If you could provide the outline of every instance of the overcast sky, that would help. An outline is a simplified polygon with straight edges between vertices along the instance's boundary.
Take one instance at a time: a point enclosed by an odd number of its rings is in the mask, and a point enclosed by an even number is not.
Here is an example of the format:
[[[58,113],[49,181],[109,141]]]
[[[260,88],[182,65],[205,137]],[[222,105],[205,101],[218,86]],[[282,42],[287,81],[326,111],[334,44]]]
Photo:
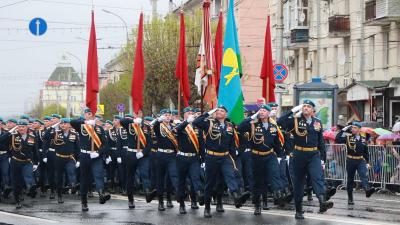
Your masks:
[[[82,61],[84,74],[86,72],[87,52],[90,27],[90,16],[92,0],[0,0],[0,116],[21,115],[39,95],[39,91],[58,63],[62,62],[62,56],[67,52],[74,54]],[[115,16],[105,13],[103,9],[113,12],[123,18],[131,29],[137,26],[140,11],[143,10],[146,16],[151,16],[151,7],[150,0],[94,0],[95,19],[98,42],[98,48],[106,48],[110,47],[118,49],[99,49],[98,53],[100,69],[117,54],[119,50],[126,42],[126,32],[122,21]],[[33,36],[28,29],[29,21],[36,17],[40,17],[47,21],[48,31],[42,36]],[[164,14],[168,13],[168,0],[158,0],[158,14]],[[79,72],[80,64],[77,59],[70,57],[70,61],[73,67]]]

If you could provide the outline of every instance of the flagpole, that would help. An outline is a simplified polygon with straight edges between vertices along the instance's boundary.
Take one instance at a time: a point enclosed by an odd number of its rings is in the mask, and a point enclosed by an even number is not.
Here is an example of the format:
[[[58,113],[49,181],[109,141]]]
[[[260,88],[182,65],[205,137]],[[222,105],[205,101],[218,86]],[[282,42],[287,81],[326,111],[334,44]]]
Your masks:
[[[204,108],[204,97],[203,86],[202,81],[200,81],[201,83],[200,82],[201,97],[201,107],[200,105],[201,109],[201,114],[203,114]]]
[[[268,103],[269,101],[269,76],[268,76],[264,79],[266,79],[266,96],[265,103]]]
[[[179,79],[178,86],[178,117],[180,117],[181,105],[181,83]]]

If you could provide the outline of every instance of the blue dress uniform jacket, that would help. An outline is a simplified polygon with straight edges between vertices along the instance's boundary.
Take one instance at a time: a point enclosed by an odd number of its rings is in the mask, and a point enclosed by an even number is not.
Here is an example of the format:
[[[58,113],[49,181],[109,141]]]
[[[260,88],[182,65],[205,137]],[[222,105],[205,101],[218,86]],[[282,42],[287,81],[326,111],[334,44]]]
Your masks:
[[[176,151],[177,150],[175,145],[173,143],[166,135],[161,129],[161,124],[163,124],[157,121],[156,121],[153,127],[155,134],[157,142],[157,147],[163,149],[171,149]],[[170,128],[171,133],[174,128],[175,128],[171,120],[170,127]]]
[[[142,129],[146,139],[146,146],[143,146],[142,142],[138,145],[138,144],[139,139],[133,127],[133,120],[131,119],[125,118],[120,121],[123,128],[127,130],[127,145],[129,149],[138,149],[138,146],[139,146],[140,149],[142,149],[142,153],[146,156],[148,155],[151,149],[151,145],[152,141],[151,138],[151,128],[148,126],[143,124],[140,126]]]
[[[92,140],[87,131],[85,130],[84,125],[85,123],[83,119],[79,118],[77,119],[71,120],[70,124],[79,134],[79,141],[81,150],[91,151],[92,149]],[[93,144],[93,150],[98,151],[99,155],[103,155],[107,154],[107,149],[105,135],[104,129],[100,126],[95,124],[94,129],[95,133],[97,134],[102,144],[101,145],[99,150],[95,144]]]
[[[55,150],[56,154],[67,155],[72,155],[76,160],[79,155],[80,150],[79,143],[79,137],[77,133],[73,131],[69,131],[67,135],[65,136],[63,131],[61,130],[52,130],[50,133],[51,142],[53,143]]]
[[[36,137],[33,132],[28,130],[25,140],[22,137],[18,132],[12,134],[8,132],[7,132],[0,136],[0,142],[9,146],[10,146],[10,153],[11,157],[17,160],[25,161],[29,161],[36,165],[37,163],[38,165],[38,145]]]
[[[365,137],[361,135],[358,137],[352,134],[344,132],[345,131],[340,131],[336,136],[335,141],[340,144],[346,144],[347,148],[347,155],[351,157],[361,157],[361,156],[365,159],[368,164],[369,161],[369,154],[367,145],[367,141]]]
[[[182,152],[189,153],[193,153],[200,154],[198,155],[204,157],[204,148],[203,139],[203,135],[202,131],[195,126],[191,125],[194,131],[199,142],[199,152],[197,152],[197,151],[194,144],[189,137],[188,132],[184,129],[190,124],[186,121],[184,121],[175,128],[178,139],[179,146],[179,150]]]

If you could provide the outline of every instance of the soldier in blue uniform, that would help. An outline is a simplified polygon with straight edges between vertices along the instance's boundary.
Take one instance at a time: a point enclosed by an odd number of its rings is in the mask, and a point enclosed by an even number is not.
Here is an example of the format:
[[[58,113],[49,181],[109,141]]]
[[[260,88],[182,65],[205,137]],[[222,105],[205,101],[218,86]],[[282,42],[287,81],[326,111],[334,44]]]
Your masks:
[[[143,158],[148,155],[150,151],[151,145],[150,127],[142,123],[142,118],[138,117],[132,120],[127,118],[121,120],[121,124],[128,132],[127,145],[126,149],[127,153],[124,159],[126,167],[127,188],[128,200],[128,207],[131,209],[135,208],[134,199],[134,190],[135,178],[136,170],[139,168]],[[151,184],[144,182],[144,189],[149,190]]]
[[[178,149],[178,143],[175,135],[173,132],[174,127],[172,123],[171,116],[171,111],[167,109],[164,109],[160,111],[161,116],[157,118],[154,122],[154,131],[156,136],[158,149],[156,154],[157,162],[157,192],[159,200],[158,211],[165,211],[163,197],[165,180],[169,178],[176,191],[177,187],[176,155]]]
[[[10,157],[9,146],[7,143],[3,142],[1,143],[0,144],[0,182],[1,186],[0,190],[2,195],[0,198],[3,197],[1,198],[7,199],[12,189],[11,188],[10,167],[10,162],[9,164]],[[2,118],[1,119],[2,127],[0,130],[0,136],[6,133],[8,129]],[[15,119],[12,119],[8,121],[9,127],[15,127],[16,123]]]
[[[177,154],[177,162],[178,182],[177,199],[180,204],[179,210],[180,214],[186,214],[185,204],[184,201],[186,197],[186,183],[188,175],[195,194],[196,193],[195,197],[200,201],[200,205],[204,205],[204,197],[200,177],[200,165],[199,161],[200,157],[204,157],[204,150],[200,148],[202,147],[200,136],[202,133],[198,128],[192,125],[192,123],[195,119],[193,115],[192,116],[193,111],[191,107],[187,107],[183,109],[184,116],[184,120],[181,124],[176,127],[176,132],[178,137],[179,147],[179,151]]]
[[[22,191],[24,186],[24,184],[28,191],[28,196],[34,198],[36,195],[36,183],[34,178],[33,173],[37,168],[38,161],[37,152],[38,148],[36,138],[33,132],[28,129],[28,122],[25,120],[18,121],[18,126],[12,127],[8,127],[11,129],[7,132],[3,132],[5,133],[0,136],[0,143],[10,146],[10,151],[11,159],[10,164],[12,181],[13,191],[14,196],[16,203],[16,208],[19,209],[23,206],[20,203]]]
[[[340,131],[337,135],[335,141],[340,144],[346,144],[347,148],[347,157],[346,162],[347,178],[348,178],[347,182],[348,204],[350,205],[354,205],[353,194],[354,183],[354,179],[356,171],[357,171],[361,180],[362,187],[365,191],[367,199],[375,192],[375,188],[369,187],[368,176],[368,168],[370,168],[369,161],[369,155],[366,138],[360,134],[361,124],[362,123],[354,121],[352,124],[347,126]]]
[[[263,194],[267,183],[270,183],[275,199],[279,202],[284,202],[283,188],[280,182],[279,171],[278,157],[280,158],[284,157],[284,153],[281,148],[281,143],[278,134],[278,128],[276,124],[271,122],[269,116],[271,109],[268,105],[263,104],[258,112],[250,117],[245,119],[239,126],[239,132],[249,132],[251,143],[251,148],[254,180],[253,195],[253,202],[255,206],[254,215],[261,215],[261,204],[260,200],[261,194]]]
[[[99,203],[103,204],[110,199],[110,195],[104,192],[104,173],[102,156],[107,154],[105,133],[102,127],[95,124],[94,117],[90,109],[84,109],[84,119],[80,118],[71,120],[70,124],[79,135],[80,151],[79,160],[76,164],[76,167],[80,167],[80,191],[82,207],[82,211],[88,211],[87,198],[88,191],[90,186],[91,174],[93,178],[99,195]]]
[[[150,147],[150,150],[147,161],[149,165],[149,171],[150,185],[149,190],[145,189],[146,197],[146,202],[149,203],[156,197],[157,193],[156,186],[157,188],[157,178],[156,174],[157,162],[156,157],[157,149],[157,142],[153,127],[152,128],[151,122],[154,121],[154,118],[149,116],[145,116],[147,117],[144,117],[144,123],[150,127],[149,133],[151,138],[151,142],[149,143]]]
[[[333,207],[333,203],[326,201],[323,171],[322,165],[326,160],[326,155],[324,142],[322,134],[323,132],[322,124],[320,120],[312,116],[315,105],[311,100],[304,100],[302,105],[296,106],[290,111],[286,113],[279,118],[278,123],[285,131],[293,131],[294,135],[293,166],[294,175],[293,179],[295,206],[296,210],[295,219],[304,219],[302,207],[302,201],[304,193],[304,188],[305,176],[309,175],[312,181],[312,184],[314,191],[319,199],[320,211],[322,213]],[[300,118],[293,115],[301,110]]]
[[[204,218],[211,218],[210,208],[211,198],[215,184],[216,184],[219,177],[215,176],[219,173],[221,174],[226,184],[234,199],[235,206],[239,208],[246,201],[249,196],[248,194],[242,196],[239,192],[239,188],[235,176],[235,170],[237,169],[234,163],[234,157],[236,157],[236,150],[234,136],[234,125],[226,120],[227,114],[227,109],[222,105],[217,108],[210,111],[200,116],[193,121],[193,125],[206,132],[205,146],[206,150],[205,157],[205,171],[206,175],[205,194],[205,203]],[[215,113],[216,112],[215,118],[208,118]]]
[[[59,125],[58,129],[54,129],[50,130],[48,134],[46,132],[46,139],[48,138],[54,145],[56,158],[55,159],[55,167],[56,171],[58,203],[62,204],[64,202],[62,195],[64,187],[64,174],[66,174],[69,182],[71,186],[71,192],[74,193],[76,192],[76,186],[77,182],[75,170],[76,161],[77,161],[80,150],[79,145],[78,134],[71,129],[70,122],[70,118],[62,118]]]

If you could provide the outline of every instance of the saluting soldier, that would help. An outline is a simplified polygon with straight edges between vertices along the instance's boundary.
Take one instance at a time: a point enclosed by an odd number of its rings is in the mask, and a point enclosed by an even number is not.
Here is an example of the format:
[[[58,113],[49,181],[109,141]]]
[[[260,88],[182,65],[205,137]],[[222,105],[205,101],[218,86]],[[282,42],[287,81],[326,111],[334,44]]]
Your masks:
[[[142,162],[142,158],[148,155],[150,151],[151,145],[150,127],[142,123],[142,118],[138,117],[134,119],[125,118],[121,120],[121,125],[128,131],[127,148],[126,146],[127,153],[125,157],[124,157],[126,168],[125,170],[127,179],[126,186],[128,197],[128,207],[131,209],[135,208],[134,200],[135,178],[136,171]],[[144,185],[145,190],[149,190],[150,186],[150,183],[145,182]],[[151,193],[145,193],[148,195]]]
[[[266,184],[270,182],[274,197],[280,204],[284,204],[284,197],[282,186],[280,182],[279,171],[278,157],[280,158],[284,157],[284,153],[281,148],[281,143],[279,139],[278,128],[276,124],[271,122],[269,116],[271,109],[268,105],[263,104],[258,112],[245,120],[240,124],[239,129],[240,132],[249,132],[250,134],[251,148],[254,180],[253,195],[253,202],[255,206],[254,215],[261,215],[261,202],[260,200],[261,194],[265,193]]]
[[[76,164],[76,167],[80,167],[80,191],[82,207],[82,211],[88,211],[89,209],[87,203],[87,196],[92,176],[95,182],[96,189],[99,195],[99,203],[103,204],[110,199],[110,195],[104,192],[104,172],[102,156],[107,154],[106,142],[105,137],[105,133],[102,127],[96,124],[94,117],[90,109],[84,109],[84,119],[80,118],[71,120],[70,124],[76,131],[79,135],[80,151],[79,160]]]
[[[200,165],[199,161],[200,157],[204,157],[204,150],[200,148],[203,146],[201,142],[200,136],[203,133],[198,128],[192,125],[195,118],[192,114],[193,114],[193,110],[190,106],[183,109],[184,116],[184,120],[181,124],[177,126],[176,131],[178,137],[179,147],[179,151],[177,154],[178,187],[177,194],[177,199],[180,204],[179,210],[180,214],[186,214],[186,210],[184,201],[186,197],[186,183],[188,176],[195,193],[195,197],[199,200],[201,206],[204,204],[204,197],[200,177]]]
[[[236,157],[236,150],[234,132],[234,125],[226,120],[227,114],[227,110],[222,104],[220,106],[200,116],[193,121],[193,125],[197,127],[206,133],[205,146],[206,150],[205,159],[205,174],[206,178],[205,191],[205,203],[204,218],[211,218],[211,214],[210,209],[211,199],[214,187],[218,179],[217,174],[221,174],[234,199],[235,206],[239,209],[249,196],[248,194],[244,195],[240,195],[238,184],[235,178],[235,170],[237,170],[233,157]],[[215,118],[208,118],[216,112]]]
[[[304,212],[302,209],[302,202],[304,191],[305,176],[309,175],[311,179],[313,188],[319,200],[320,210],[318,210],[322,213],[333,207],[333,202],[326,202],[324,180],[322,164],[324,164],[326,160],[325,146],[322,133],[323,133],[322,123],[319,119],[313,116],[315,104],[309,100],[304,100],[302,104],[295,107],[290,111],[286,113],[279,118],[278,123],[284,130],[289,131],[293,130],[294,136],[293,164],[294,176],[294,195],[296,212],[295,217],[297,219],[304,219]],[[293,115],[301,110],[300,118]]]
[[[8,128],[11,129],[0,136],[0,143],[6,144],[10,146],[11,159],[10,163],[12,182],[14,196],[16,203],[16,208],[19,209],[23,206],[20,203],[22,191],[24,186],[24,184],[28,191],[28,196],[34,198],[36,195],[36,185],[33,173],[37,168],[38,161],[37,152],[38,148],[36,138],[33,132],[28,129],[28,122],[25,120],[18,121],[18,126]]]
[[[53,119],[49,116],[45,116],[43,117],[44,127],[37,131],[38,137],[39,135],[38,142],[38,156],[39,162],[43,163],[39,163],[38,168],[39,176],[38,181],[40,189],[40,197],[45,197],[48,186],[47,165],[47,164],[43,162],[43,158],[47,158],[45,150],[49,144],[44,139],[45,134],[46,130],[51,129],[52,123],[51,119]]]
[[[9,147],[8,143],[4,142],[0,142],[0,182],[1,186],[0,190],[3,198],[7,199],[12,189],[11,188],[10,167],[10,156]],[[4,122],[2,118],[1,119],[1,123],[0,136],[8,132],[8,128],[5,122]],[[16,122],[13,118],[8,122],[10,128],[16,126]]]
[[[370,168],[369,161],[369,154],[368,150],[367,141],[365,137],[360,134],[361,124],[362,123],[354,121],[349,125],[342,129],[337,135],[335,141],[340,144],[346,144],[347,150],[346,168],[347,172],[347,181],[348,205],[354,205],[353,195],[354,181],[356,170],[361,180],[361,184],[363,189],[365,190],[366,196],[368,198],[375,192],[375,188],[369,187],[368,176],[368,169]]]

